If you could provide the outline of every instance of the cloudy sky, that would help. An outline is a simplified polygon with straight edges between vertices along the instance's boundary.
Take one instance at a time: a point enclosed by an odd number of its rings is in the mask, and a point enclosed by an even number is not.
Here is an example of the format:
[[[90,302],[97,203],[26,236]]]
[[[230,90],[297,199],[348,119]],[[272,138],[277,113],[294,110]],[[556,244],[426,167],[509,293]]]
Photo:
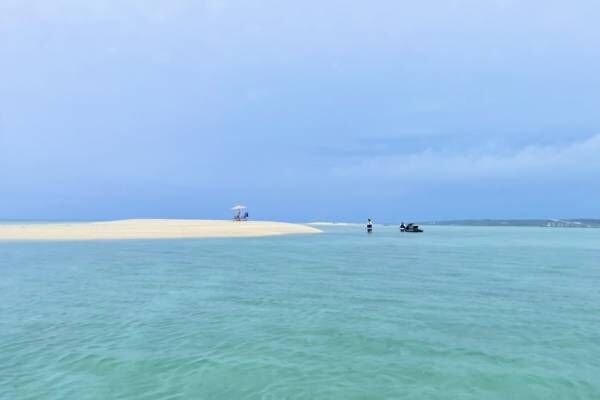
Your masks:
[[[248,204],[254,217],[268,219],[361,221],[369,216],[381,222],[414,219],[563,217],[600,217],[600,3],[595,1],[515,0],[379,1],[143,0],[1,0],[0,5],[0,219],[83,219],[137,217],[229,217],[228,207],[239,201]]]

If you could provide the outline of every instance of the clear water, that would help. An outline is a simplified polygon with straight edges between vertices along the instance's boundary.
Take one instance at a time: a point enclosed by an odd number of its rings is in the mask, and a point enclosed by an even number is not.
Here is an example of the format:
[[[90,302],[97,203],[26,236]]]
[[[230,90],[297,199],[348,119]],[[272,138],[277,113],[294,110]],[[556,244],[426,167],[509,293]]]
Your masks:
[[[395,227],[378,227],[371,237],[358,228],[328,228],[325,234],[268,238],[94,242],[0,243],[0,399],[11,399],[433,399],[600,399],[600,230],[572,229],[428,227],[424,234],[400,234]]]

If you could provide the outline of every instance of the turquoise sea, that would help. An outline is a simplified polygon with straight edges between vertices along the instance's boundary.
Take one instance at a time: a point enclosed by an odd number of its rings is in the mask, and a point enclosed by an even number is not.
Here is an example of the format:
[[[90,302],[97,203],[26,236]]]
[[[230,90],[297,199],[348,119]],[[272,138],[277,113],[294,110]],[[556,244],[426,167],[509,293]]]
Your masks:
[[[600,399],[600,229],[427,227],[424,234],[400,234],[396,227],[377,227],[370,237],[360,227],[326,227],[322,235],[235,239],[69,242],[0,242],[0,400],[181,399]]]

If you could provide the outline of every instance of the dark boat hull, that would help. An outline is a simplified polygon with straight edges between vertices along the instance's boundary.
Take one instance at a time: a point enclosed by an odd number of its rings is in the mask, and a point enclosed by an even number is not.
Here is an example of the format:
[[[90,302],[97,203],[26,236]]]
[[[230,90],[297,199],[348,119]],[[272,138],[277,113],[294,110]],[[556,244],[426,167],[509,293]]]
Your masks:
[[[401,233],[402,232],[409,233],[420,233],[424,231],[418,227],[408,227],[406,228],[400,228]]]

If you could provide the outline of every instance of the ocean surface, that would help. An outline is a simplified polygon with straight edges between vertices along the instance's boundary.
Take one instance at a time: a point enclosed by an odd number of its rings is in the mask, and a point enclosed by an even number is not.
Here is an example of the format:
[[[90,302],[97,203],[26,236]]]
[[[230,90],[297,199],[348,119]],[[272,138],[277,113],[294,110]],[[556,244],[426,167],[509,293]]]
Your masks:
[[[170,399],[550,399],[600,399],[600,229],[454,227],[428,226],[423,234],[402,234],[394,227],[377,226],[371,236],[358,227],[324,227],[324,234],[267,238],[77,242],[0,242],[0,400]]]

